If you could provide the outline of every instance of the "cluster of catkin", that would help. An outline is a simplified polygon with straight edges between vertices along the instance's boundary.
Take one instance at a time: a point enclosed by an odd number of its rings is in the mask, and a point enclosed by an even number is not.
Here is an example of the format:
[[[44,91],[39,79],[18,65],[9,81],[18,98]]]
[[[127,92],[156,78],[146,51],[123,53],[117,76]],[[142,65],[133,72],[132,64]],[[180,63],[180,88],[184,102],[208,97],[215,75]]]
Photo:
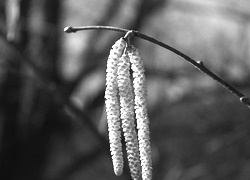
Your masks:
[[[146,81],[142,59],[137,49],[132,46],[128,46],[126,41],[124,38],[120,38],[112,47],[107,62],[105,99],[109,136],[110,148],[115,175],[121,175],[123,171],[123,157],[121,137],[123,131],[123,133],[126,144],[127,157],[130,169],[132,179],[139,179],[148,180],[152,179],[152,167],[151,152],[149,132],[149,123],[146,105]],[[132,71],[132,78],[131,75],[131,69]]]

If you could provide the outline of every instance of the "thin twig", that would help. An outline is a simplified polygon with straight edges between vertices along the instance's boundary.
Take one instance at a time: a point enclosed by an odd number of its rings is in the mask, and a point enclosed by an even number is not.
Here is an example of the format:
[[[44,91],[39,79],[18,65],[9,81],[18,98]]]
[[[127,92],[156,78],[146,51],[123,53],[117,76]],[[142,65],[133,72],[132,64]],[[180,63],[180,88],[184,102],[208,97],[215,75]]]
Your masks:
[[[121,32],[127,33],[128,31],[133,32],[133,35],[137,37],[155,44],[169,50],[170,51],[181,57],[192,65],[196,68],[210,77],[233,94],[238,97],[241,102],[246,105],[250,108],[250,101],[249,97],[247,97],[242,93],[238,90],[222,79],[214,73],[207,68],[202,61],[197,61],[191,58],[187,55],[176,49],[162,42],[144,34],[137,31],[125,29],[117,27],[107,26],[83,26],[75,27],[69,26],[64,28],[64,31],[68,33],[74,33],[78,31],[85,30],[105,30]]]
[[[85,30],[107,30],[121,32],[128,32],[129,30],[117,27],[107,26],[81,26],[77,27],[67,26],[69,27],[65,27],[64,30],[65,32],[70,33],[74,33],[78,31]]]

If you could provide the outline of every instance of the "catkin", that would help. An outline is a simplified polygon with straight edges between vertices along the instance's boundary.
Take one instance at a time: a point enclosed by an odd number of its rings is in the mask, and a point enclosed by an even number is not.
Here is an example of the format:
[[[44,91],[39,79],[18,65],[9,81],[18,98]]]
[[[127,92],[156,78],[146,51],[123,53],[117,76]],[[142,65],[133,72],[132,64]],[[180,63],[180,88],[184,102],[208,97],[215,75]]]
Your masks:
[[[151,154],[149,125],[149,121],[147,112],[146,101],[147,92],[146,91],[146,81],[144,72],[145,72],[142,59],[137,49],[132,46],[128,49],[128,53],[130,60],[131,64],[131,68],[133,72],[133,83],[135,99],[134,98],[135,104],[135,113],[137,121],[138,136],[139,144],[140,157],[142,169],[142,179],[145,180],[151,180],[152,178],[152,165]]]
[[[118,59],[122,56],[124,50],[126,45],[126,41],[122,38],[120,38],[112,47],[107,61],[106,78],[106,82],[105,99],[107,118],[109,135],[110,149],[111,152],[114,171],[117,176],[121,175],[123,171],[123,157],[121,139],[121,133],[120,108],[118,94],[117,70]]]
[[[139,151],[137,134],[135,126],[135,121],[134,116],[135,118],[134,107],[134,97],[132,83],[130,77],[130,61],[127,52],[125,52],[119,60],[118,65],[118,84],[120,101],[120,105],[121,109],[120,110],[122,123],[122,127],[126,144],[127,157],[130,169],[132,179],[140,179],[141,175],[141,171],[140,156]]]

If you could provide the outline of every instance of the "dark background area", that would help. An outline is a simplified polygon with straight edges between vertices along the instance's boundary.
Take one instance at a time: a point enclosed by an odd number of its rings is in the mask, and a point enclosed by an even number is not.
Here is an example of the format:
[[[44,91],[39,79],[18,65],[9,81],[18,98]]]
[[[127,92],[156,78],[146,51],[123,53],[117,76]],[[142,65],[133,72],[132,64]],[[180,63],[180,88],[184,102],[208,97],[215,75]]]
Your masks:
[[[0,180],[39,180],[130,179],[126,169],[122,176],[116,177],[113,172],[108,144],[104,98],[106,61],[112,44],[124,34],[110,31],[87,31],[70,34],[63,33],[64,26],[75,25],[108,25],[137,30],[162,41],[174,47],[197,60],[202,60],[208,68],[245,94],[250,97],[250,3],[246,0],[211,0],[205,1],[191,0],[65,0],[0,0]],[[135,38],[132,43],[139,48],[145,64],[148,94],[148,109],[150,124],[153,161],[153,180],[250,180],[250,111],[234,96],[211,79],[171,52],[148,42]]]

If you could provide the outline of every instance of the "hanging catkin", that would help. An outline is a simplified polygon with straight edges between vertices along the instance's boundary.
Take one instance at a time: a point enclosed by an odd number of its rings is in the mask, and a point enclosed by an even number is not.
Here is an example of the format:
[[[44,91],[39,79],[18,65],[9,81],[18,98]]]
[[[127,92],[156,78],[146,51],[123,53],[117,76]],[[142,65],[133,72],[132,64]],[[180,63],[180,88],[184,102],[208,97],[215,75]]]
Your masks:
[[[142,59],[137,49],[132,46],[128,49],[128,53],[130,60],[131,64],[131,68],[133,72],[133,83],[135,99],[135,111],[137,123],[138,135],[139,145],[140,157],[142,169],[142,179],[144,180],[148,180],[152,179],[152,168],[151,151],[150,142],[149,121],[147,112],[146,101],[146,94],[147,96],[146,87],[146,81],[144,72],[145,72]]]
[[[111,152],[114,171],[117,176],[121,175],[123,171],[123,157],[121,139],[121,132],[120,127],[121,129],[120,114],[120,108],[118,96],[118,92],[117,71],[117,66],[118,60],[122,55],[126,45],[126,41],[122,38],[120,38],[112,47],[107,61],[106,78],[106,82],[105,99],[107,118],[109,135],[110,149]]]
[[[141,170],[140,157],[138,144],[137,133],[135,127],[135,121],[134,116],[135,118],[134,107],[134,97],[132,83],[130,77],[130,63],[128,55],[126,51],[119,60],[118,65],[118,85],[119,89],[120,105],[121,107],[120,111],[121,113],[122,127],[125,139],[126,145],[127,156],[131,174],[132,179],[140,179],[141,175]]]

